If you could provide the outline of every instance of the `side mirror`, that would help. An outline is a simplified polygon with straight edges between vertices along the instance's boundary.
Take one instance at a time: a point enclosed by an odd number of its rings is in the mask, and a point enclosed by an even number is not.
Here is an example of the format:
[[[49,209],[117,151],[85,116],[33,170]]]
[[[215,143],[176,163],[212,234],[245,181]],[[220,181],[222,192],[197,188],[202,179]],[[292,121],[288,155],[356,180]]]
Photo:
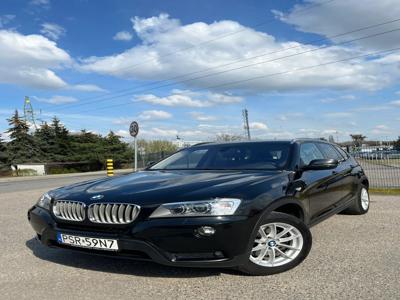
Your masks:
[[[319,170],[332,169],[337,167],[339,163],[338,160],[334,159],[316,159],[314,160],[313,160],[307,165],[302,168],[305,170]]]

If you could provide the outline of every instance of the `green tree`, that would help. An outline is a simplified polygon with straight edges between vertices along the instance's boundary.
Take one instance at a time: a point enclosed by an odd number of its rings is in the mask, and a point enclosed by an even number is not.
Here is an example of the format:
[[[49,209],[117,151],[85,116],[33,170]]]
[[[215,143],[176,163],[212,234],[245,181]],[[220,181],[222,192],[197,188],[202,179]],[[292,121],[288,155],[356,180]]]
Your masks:
[[[53,152],[54,148],[54,133],[51,127],[45,122],[41,127],[36,130],[34,135],[37,144],[43,154],[42,160],[45,161],[54,161],[55,156]]]
[[[178,149],[176,145],[169,141],[161,140],[147,140],[141,139],[137,141],[138,147],[143,152],[147,154],[156,153],[162,153],[160,152],[170,153],[174,152]]]
[[[8,158],[6,150],[6,145],[3,140],[0,134],[0,171],[2,171],[8,169],[8,167],[7,162]]]
[[[116,135],[113,131],[110,131],[108,135],[103,139],[104,151],[105,156],[103,161],[109,158],[113,159],[116,167],[120,167],[122,163],[132,162],[134,153],[132,148],[126,143],[122,141],[120,136]]]
[[[366,138],[367,137],[361,134],[350,134],[351,139],[352,137],[353,143],[356,147],[361,147],[362,144],[365,140]]]
[[[54,117],[50,126],[51,132],[54,139],[52,152],[54,157],[57,161],[67,161],[69,156],[71,152],[71,142],[69,132],[56,116]]]
[[[87,161],[88,162],[99,162],[103,163],[104,155],[104,150],[102,142],[102,136],[83,130],[78,134],[71,135],[71,153],[69,157],[70,161],[79,162]]]
[[[236,141],[240,141],[244,139],[243,136],[239,135],[224,134],[222,133],[223,134],[218,134],[215,139],[218,142],[223,142]]]
[[[29,127],[26,121],[20,118],[17,109],[11,119],[7,119],[10,127],[7,131],[9,135],[11,141],[8,143],[7,148],[8,163],[11,164],[29,162],[35,162],[39,161],[42,156],[33,136],[29,132]]]

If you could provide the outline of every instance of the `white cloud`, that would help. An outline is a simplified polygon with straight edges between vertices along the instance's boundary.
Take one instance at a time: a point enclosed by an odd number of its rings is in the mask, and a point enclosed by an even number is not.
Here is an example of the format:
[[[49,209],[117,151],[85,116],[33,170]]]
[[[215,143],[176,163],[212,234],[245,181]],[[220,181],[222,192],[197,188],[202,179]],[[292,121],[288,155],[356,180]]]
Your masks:
[[[340,99],[347,100],[355,100],[356,98],[356,96],[349,94],[348,95],[344,95],[340,96]]]
[[[390,128],[387,125],[382,124],[375,126],[371,131],[371,133],[376,135],[389,134],[392,132]]]
[[[333,1],[335,2],[314,6],[321,2],[320,0],[308,0],[303,3],[294,6],[289,14],[278,13],[277,16],[281,21],[294,25],[299,31],[315,33],[324,36],[332,36],[346,32],[353,31],[357,29],[398,19],[400,12],[400,7],[397,0],[388,0],[370,1],[366,4],[362,5],[359,0]],[[385,49],[399,47],[400,43],[400,32],[396,32],[378,37],[356,41],[355,44],[366,49]],[[376,28],[369,29],[361,32],[355,32],[341,37],[333,38],[333,42],[339,42],[356,38],[375,33],[398,28],[399,22],[395,22]],[[304,8],[314,5],[313,9],[303,13]]]
[[[286,49],[284,53],[254,59],[226,67],[212,70],[208,73],[244,66],[250,63],[256,65],[238,70],[208,77],[201,77],[204,73],[192,76],[190,81],[186,81],[184,85],[205,88],[210,88],[230,82],[236,82],[226,87],[232,89],[249,89],[253,91],[290,90],[319,88],[348,89],[364,89],[373,90],[378,89],[394,81],[396,77],[392,73],[398,74],[397,68],[392,64],[381,65],[374,59],[361,58],[290,73],[274,77],[269,75],[308,67],[348,58],[360,54],[351,47],[336,46],[316,51],[317,46],[303,44],[296,42],[280,42],[270,35],[242,25],[233,21],[218,21],[210,24],[199,22],[186,25],[181,25],[179,20],[170,18],[165,13],[159,16],[145,19],[137,17],[133,18],[134,30],[142,42],[134,47],[118,54],[101,57],[90,57],[82,60],[81,66],[82,70],[115,76],[126,79],[155,80],[164,80],[190,72],[217,67],[221,65],[267,53],[279,51]],[[288,57],[268,63],[261,63],[273,59],[306,51],[314,51],[298,56]],[[200,41],[210,41],[214,41],[197,47]],[[238,32],[226,38],[221,38],[221,35]],[[257,80],[247,80],[255,77],[262,77]],[[291,46],[297,48],[288,50]]]
[[[386,105],[371,105],[367,106],[359,107],[352,110],[359,112],[370,112],[387,110],[391,109],[390,106]]]
[[[0,30],[0,83],[9,83],[40,88],[63,88],[68,85],[50,69],[56,68],[66,64],[70,64],[72,60],[67,52],[57,47],[56,43],[40,35],[23,35],[14,31]]]
[[[142,101],[154,104],[166,106],[175,106],[194,107],[198,108],[214,106],[215,105],[224,104],[239,103],[242,101],[242,97],[235,96],[218,93],[214,93],[210,92],[204,93],[193,92],[189,90],[180,90],[176,89],[172,91],[171,95],[163,97],[157,96],[153,94],[136,95],[134,98],[134,101]]]
[[[33,98],[40,102],[44,102],[46,103],[58,105],[61,104],[73,103],[78,101],[78,99],[68,96],[56,95],[49,98],[45,98],[35,97]]]
[[[400,107],[400,100],[397,100],[390,102],[390,104],[395,106]]]
[[[40,31],[40,33],[44,35],[53,40],[58,40],[61,36],[65,35],[66,31],[63,27],[57,24],[53,23],[44,23],[40,26],[42,26],[42,28]]]
[[[123,41],[130,41],[133,37],[133,36],[130,32],[126,31],[119,31],[121,32],[117,32],[114,36],[113,38],[114,40]]]
[[[334,112],[330,113],[327,113],[323,115],[327,117],[330,118],[348,118],[353,116],[354,115],[350,112]]]
[[[133,121],[133,117],[132,119],[130,118],[125,117],[121,117],[116,119],[115,118],[112,122],[113,124],[120,125],[128,125]]]
[[[35,5],[42,6],[46,6],[50,5],[50,0],[31,0],[30,3],[30,4]]]
[[[5,14],[7,15],[1,15],[0,18],[0,28],[4,27],[6,25],[12,21],[14,18],[15,20],[15,15],[9,14]]]
[[[291,113],[281,114],[277,116],[277,119],[281,121],[285,121],[295,118],[303,117],[304,115],[304,113],[298,112],[293,112],[295,113]]]
[[[178,136],[178,130],[174,129],[170,129],[160,128],[154,127],[156,128],[151,128],[150,130],[146,130],[146,129],[141,130],[142,135],[145,136],[145,135],[149,137],[157,137],[168,138],[172,139],[176,137],[177,134]]]
[[[253,122],[249,123],[250,130],[251,129],[256,130],[268,130],[268,126],[264,123],[260,122]]]
[[[190,114],[192,117],[194,119],[198,121],[204,122],[209,121],[214,121],[218,118],[214,117],[216,116],[206,115],[200,112],[190,112]]]
[[[171,114],[165,111],[159,110],[149,110],[145,111],[144,110],[141,114],[140,112],[139,118],[143,120],[163,120],[171,118],[172,116]]]
[[[322,103],[331,103],[343,100],[350,101],[354,100],[357,98],[353,95],[347,94],[349,95],[344,95],[334,98],[330,97],[328,98],[324,98],[319,101]]]
[[[104,92],[108,91],[96,85],[90,84],[78,84],[76,85],[70,85],[68,88],[72,90],[75,90],[87,92]]]

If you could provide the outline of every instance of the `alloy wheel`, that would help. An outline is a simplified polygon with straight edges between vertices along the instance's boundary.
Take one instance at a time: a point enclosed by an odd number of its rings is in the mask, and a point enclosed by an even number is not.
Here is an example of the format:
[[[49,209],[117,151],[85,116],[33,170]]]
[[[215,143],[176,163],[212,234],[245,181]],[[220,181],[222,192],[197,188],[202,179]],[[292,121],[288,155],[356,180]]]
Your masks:
[[[260,226],[250,255],[250,261],[258,265],[265,267],[275,267],[284,265],[294,260],[300,253],[303,247],[303,237],[300,231],[294,226],[284,223],[271,223]]]
[[[369,205],[369,196],[368,192],[366,188],[362,188],[361,193],[361,205],[364,211],[366,211],[368,209]]]

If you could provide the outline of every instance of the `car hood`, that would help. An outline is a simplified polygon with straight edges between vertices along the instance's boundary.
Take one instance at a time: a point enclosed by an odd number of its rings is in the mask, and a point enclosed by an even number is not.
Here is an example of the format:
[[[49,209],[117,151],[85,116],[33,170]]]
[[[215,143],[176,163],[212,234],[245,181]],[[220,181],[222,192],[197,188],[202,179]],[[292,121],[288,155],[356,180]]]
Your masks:
[[[244,197],[250,186],[270,179],[283,174],[283,171],[202,171],[197,170],[193,171],[188,171],[143,171],[122,176],[101,179],[79,183],[63,187],[56,190],[52,191],[55,199],[65,199],[86,202],[84,203],[105,202],[129,202],[141,205],[146,204],[153,204],[163,202],[169,202],[208,199],[216,197]]]

